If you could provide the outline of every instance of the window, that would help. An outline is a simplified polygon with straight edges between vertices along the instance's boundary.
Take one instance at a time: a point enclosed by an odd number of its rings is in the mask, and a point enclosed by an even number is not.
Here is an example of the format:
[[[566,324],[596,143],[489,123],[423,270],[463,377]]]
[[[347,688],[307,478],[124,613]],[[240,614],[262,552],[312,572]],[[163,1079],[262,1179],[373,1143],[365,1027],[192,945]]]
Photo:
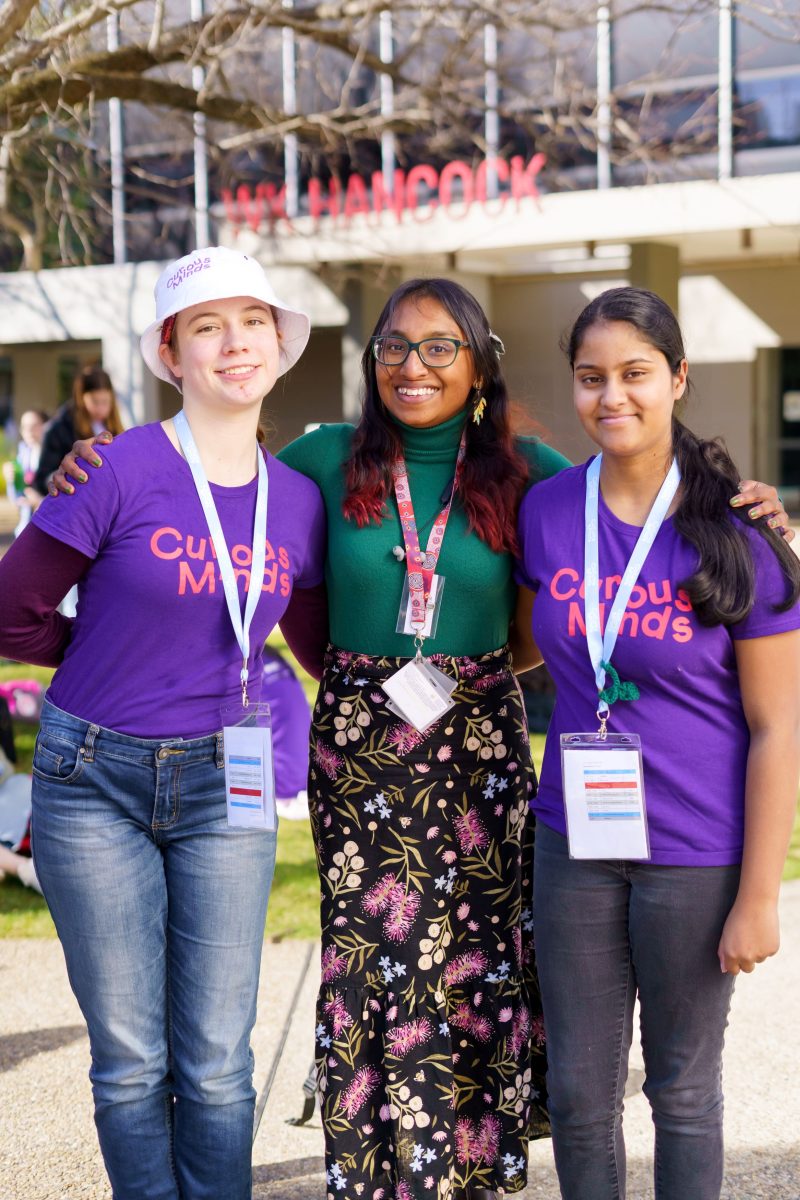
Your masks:
[[[717,0],[680,0],[667,12],[656,9],[624,12],[615,18],[612,29],[612,75],[614,102],[613,156],[617,166],[616,181],[622,183],[681,174],[679,160],[692,157],[691,176],[714,175],[716,167],[714,159],[717,137],[718,48],[719,29]],[[708,155],[704,165],[701,156]]]
[[[71,400],[74,380],[82,367],[87,364],[85,360],[73,355],[59,355],[57,365],[57,385],[56,408],[60,407]]]
[[[784,348],[781,353],[780,392],[780,408],[778,424],[779,477],[780,487],[795,490],[800,494],[800,348]]]
[[[718,32],[718,0],[677,0],[667,13],[654,8],[643,11],[632,11],[615,16],[612,35],[612,65],[614,86],[628,92],[642,90],[648,86],[656,90],[666,84],[671,90],[677,80],[691,80],[703,76],[706,83],[715,83],[717,74]]]
[[[13,416],[14,377],[12,358],[5,356],[0,356],[0,429],[6,426],[11,420]]]
[[[737,150],[758,150],[800,144],[800,0],[774,0],[764,13],[764,6],[743,2],[737,6],[735,28],[735,133]]]
[[[596,6],[593,0],[576,0],[565,8],[563,28],[553,28],[546,24],[529,26],[503,34],[499,67],[502,86],[505,140],[510,152],[529,156],[532,151],[545,153],[547,161],[538,179],[542,190],[559,190],[563,188],[592,188],[596,186],[596,127],[597,73]]]

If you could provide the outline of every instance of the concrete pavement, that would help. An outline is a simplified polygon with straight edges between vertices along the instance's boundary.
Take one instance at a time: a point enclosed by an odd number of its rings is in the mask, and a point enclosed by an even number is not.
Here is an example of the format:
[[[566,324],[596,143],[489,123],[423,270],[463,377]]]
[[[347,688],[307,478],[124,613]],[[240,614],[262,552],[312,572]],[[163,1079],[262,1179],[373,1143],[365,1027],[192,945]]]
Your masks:
[[[94,1135],[87,1070],[88,1048],[84,1025],[68,985],[58,942],[11,939],[0,945],[0,1200],[111,1200]],[[797,1051],[800,984],[800,880],[784,886],[782,897],[783,946],[779,956],[738,982],[725,1055],[727,1158],[724,1200],[798,1200],[800,1196],[800,1076]],[[305,1127],[286,1123],[302,1111],[302,1087],[313,1053],[314,1001],[318,978],[318,947],[308,942],[267,943],[260,985],[259,1019],[255,1032],[256,1084],[264,1110],[254,1147],[254,1200],[325,1200],[322,1133],[317,1113]],[[639,1092],[627,1100],[625,1122],[629,1159],[629,1199],[648,1200],[653,1196],[650,1161],[652,1130],[647,1102]],[[548,1141],[532,1145],[529,1185],[519,1200],[559,1200]],[[635,1047],[631,1066],[640,1068],[641,1060]]]

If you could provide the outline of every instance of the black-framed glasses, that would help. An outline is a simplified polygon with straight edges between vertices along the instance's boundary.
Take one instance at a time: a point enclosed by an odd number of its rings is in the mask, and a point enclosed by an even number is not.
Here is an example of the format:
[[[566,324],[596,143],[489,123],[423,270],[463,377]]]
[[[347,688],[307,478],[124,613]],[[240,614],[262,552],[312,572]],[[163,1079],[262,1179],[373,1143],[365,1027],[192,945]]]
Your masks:
[[[412,351],[416,351],[422,363],[432,368],[445,367],[453,364],[460,348],[469,348],[469,343],[451,337],[430,337],[414,343],[399,335],[375,335],[370,339],[374,356],[378,362],[385,366],[395,367],[403,364]]]

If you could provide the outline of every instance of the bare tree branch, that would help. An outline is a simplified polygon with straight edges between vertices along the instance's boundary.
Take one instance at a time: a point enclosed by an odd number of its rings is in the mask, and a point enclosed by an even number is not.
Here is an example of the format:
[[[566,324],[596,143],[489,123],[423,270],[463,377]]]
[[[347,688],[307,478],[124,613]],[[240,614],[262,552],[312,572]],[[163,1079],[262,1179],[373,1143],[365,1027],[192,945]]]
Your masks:
[[[165,7],[165,0],[156,0],[154,9],[153,20],[150,35],[148,41],[148,49],[155,51],[159,44],[161,37],[163,26]]]
[[[150,251],[170,222],[184,222],[191,203],[192,116],[201,112],[207,119],[210,162],[216,183],[281,179],[283,140],[297,134],[304,173],[341,176],[376,169],[380,134],[394,131],[400,165],[486,154],[483,29],[492,23],[503,46],[500,65],[502,153],[517,154],[523,146],[547,156],[546,187],[588,186],[597,149],[597,104],[593,57],[597,0],[297,0],[291,9],[280,0],[226,0],[197,21],[184,21],[185,8],[159,0],[65,0],[41,6],[29,0],[0,0],[0,255],[23,255],[27,266],[52,260],[76,262],[107,255],[109,199],[106,100],[124,100],[130,152],[126,164],[126,190],[142,203],[129,220]],[[688,80],[684,47],[693,30],[716,18],[717,0],[616,0],[612,8],[617,28],[646,14],[660,32],[642,45],[629,82],[613,89],[611,154],[615,167],[640,179],[666,168],[675,174],[689,156],[708,152],[714,143],[715,73]],[[736,21],[768,41],[800,46],[800,23],[795,0],[736,0]],[[297,114],[285,112],[281,83],[281,42],[287,30],[293,33],[299,65]],[[378,15],[388,8],[395,28],[394,62],[383,64],[377,50]],[[739,108],[737,118],[759,136],[767,120],[766,110],[754,102],[750,113]],[[394,81],[394,116],[382,115],[378,82],[382,75]],[[120,17],[121,46],[107,50],[104,23],[114,13]],[[191,85],[193,66],[205,68],[200,90]]]
[[[23,28],[32,10],[35,6],[37,0],[6,0],[0,6],[0,47],[5,45],[14,38],[19,31]]]
[[[102,101],[114,97],[122,99],[141,99],[143,103],[163,104],[183,109],[192,107],[210,116],[258,127],[259,120],[248,116],[252,106],[248,101],[219,96],[200,99],[192,89],[168,87],[145,75],[159,66],[186,61],[187,47],[196,47],[209,40],[207,36],[212,30],[215,43],[226,43],[236,36],[251,16],[246,10],[226,10],[200,22],[189,23],[162,35],[156,45],[144,44],[125,45],[114,51],[103,51],[43,69],[17,73],[0,86],[0,122],[8,128],[27,119],[32,107],[53,106],[61,99],[72,105],[93,94]],[[292,18],[289,10],[280,9],[275,28],[287,27],[351,58],[358,56],[363,65],[390,74],[398,83],[407,82],[399,66],[382,64],[378,56],[361,48],[348,31],[318,30]],[[143,90],[139,98],[130,92],[132,78]],[[8,59],[0,58],[0,71]]]
[[[112,14],[139,4],[142,0],[104,0],[78,12],[75,16],[48,31],[45,35],[23,43],[15,52],[0,56],[0,70],[10,72],[37,60],[47,57],[55,47],[62,46],[70,37],[86,31]]]

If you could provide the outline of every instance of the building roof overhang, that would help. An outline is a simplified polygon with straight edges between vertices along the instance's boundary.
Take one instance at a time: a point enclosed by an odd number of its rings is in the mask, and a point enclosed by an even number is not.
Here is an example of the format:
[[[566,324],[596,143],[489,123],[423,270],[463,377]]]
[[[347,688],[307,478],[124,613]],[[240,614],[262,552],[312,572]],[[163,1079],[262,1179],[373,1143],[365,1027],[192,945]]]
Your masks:
[[[0,336],[3,345],[92,340],[123,336],[139,336],[154,317],[153,287],[165,264],[160,261],[126,264],[52,269],[39,272],[0,273],[0,305],[4,319]],[[297,264],[269,267],[269,276],[277,294],[289,304],[309,313],[313,329],[340,327],[349,319],[346,307],[313,271]]]
[[[624,266],[633,242],[658,241],[678,246],[682,264],[768,259],[800,259],[800,172],[720,180],[692,180],[654,185],[546,194],[514,200],[510,197],[468,207],[406,209],[398,216],[390,212],[349,217],[297,218],[290,225],[284,221],[270,234],[222,223],[222,240],[274,263],[315,266],[353,262],[391,264],[423,259],[432,267],[496,275],[615,269]]]

